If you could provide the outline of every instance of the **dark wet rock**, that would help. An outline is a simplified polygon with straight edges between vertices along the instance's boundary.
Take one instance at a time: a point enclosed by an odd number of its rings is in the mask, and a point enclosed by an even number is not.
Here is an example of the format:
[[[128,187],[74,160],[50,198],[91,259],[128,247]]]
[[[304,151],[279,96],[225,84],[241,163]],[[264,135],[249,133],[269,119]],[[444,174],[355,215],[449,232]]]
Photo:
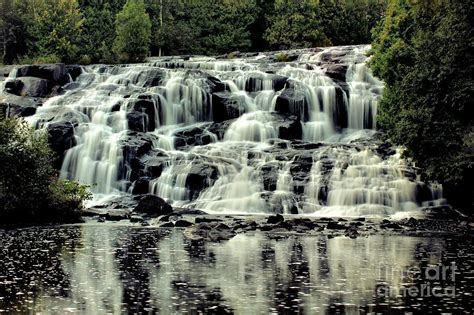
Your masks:
[[[291,222],[293,225],[300,226],[304,226],[308,228],[309,229],[317,229],[321,228],[316,222],[308,218],[296,218],[291,221]]]
[[[351,225],[351,227],[350,227],[345,231],[344,235],[352,239],[354,239],[358,237],[360,235],[355,226]]]
[[[156,129],[156,117],[161,117],[160,112],[160,104],[155,104],[160,99],[138,99],[130,101],[128,105],[131,110],[127,115],[127,120],[129,125],[129,129],[137,131],[152,131]]]
[[[326,68],[325,74],[329,77],[338,85],[345,90],[348,91],[348,87],[346,81],[346,75],[348,67],[347,65],[343,64],[328,64]]]
[[[238,99],[229,92],[219,92],[212,95],[213,122],[222,122],[227,120],[234,119],[240,117],[244,113],[245,109]]]
[[[193,225],[193,223],[186,220],[183,220],[181,219],[174,222],[175,227],[188,227]]]
[[[327,229],[336,230],[346,230],[348,227],[346,225],[335,222],[331,221],[333,222],[328,222],[327,226],[326,227]]]
[[[260,168],[264,189],[267,191],[275,191],[276,189],[278,178],[279,177],[278,172],[278,166],[274,164],[265,164]]]
[[[390,156],[395,154],[396,152],[395,148],[388,142],[382,142],[375,150],[375,152],[383,159],[385,159]]]
[[[63,85],[69,81],[68,73],[65,64],[60,63],[58,64],[54,64],[32,65],[27,65],[21,66],[17,68],[17,77],[34,77],[44,79],[50,81],[54,85]]]
[[[466,216],[447,205],[444,205],[440,206],[434,206],[421,208],[423,212],[426,213],[427,217],[431,219],[456,219],[463,218]]]
[[[335,126],[339,128],[347,128],[348,126],[348,92],[344,91],[342,88],[336,87],[336,100],[335,109],[333,112],[333,118]]]
[[[164,77],[165,79],[166,74],[163,70],[154,68],[156,69],[148,69],[140,72],[138,76],[134,77],[132,83],[136,84],[140,83],[142,87],[153,87],[161,85],[163,82]]]
[[[294,226],[291,222],[287,221],[282,221],[276,224],[275,223],[275,228],[285,229],[285,230],[289,231],[293,229],[294,227]]]
[[[173,211],[172,207],[165,201],[161,198],[157,196],[153,195],[144,195],[141,199],[136,207],[135,206],[134,212],[139,213],[143,213],[152,216],[157,216],[169,214]]]
[[[283,90],[282,92],[277,98],[275,106],[275,110],[279,113],[293,115],[297,116],[299,120],[306,121],[309,117],[309,112],[308,103],[303,92],[299,90],[297,90],[290,88]]]
[[[380,224],[380,227],[383,229],[389,229],[400,230],[404,228],[397,223],[391,222],[382,222],[382,224]],[[386,221],[388,220],[383,220]]]
[[[82,73],[82,66],[78,65],[66,65],[66,70],[70,77],[72,81],[75,81]]]
[[[209,231],[208,236],[209,241],[213,241],[216,242],[228,240],[232,238],[236,235],[236,233],[230,229],[224,229],[220,230],[216,229],[213,229]]]
[[[175,227],[174,223],[172,222],[166,222],[158,226],[161,228],[171,228]]]
[[[47,80],[34,77],[21,77],[16,79],[5,84],[5,88],[7,92],[20,96],[37,97],[44,97],[48,95],[50,91],[50,87]]]
[[[104,217],[106,221],[117,221],[126,220],[130,218],[130,212],[127,210],[111,209],[113,210],[108,210],[106,214],[102,216]]]
[[[231,229],[228,225],[222,222],[218,223],[215,227],[215,229],[220,230],[227,230]]]
[[[365,222],[366,220],[366,218],[364,217],[359,217],[361,218],[357,218],[353,219],[353,221],[358,222]]]
[[[146,113],[136,111],[132,111],[132,112],[127,113],[126,118],[127,118],[128,128],[133,131],[140,132],[152,131],[152,129],[149,129],[149,119]]]
[[[77,144],[76,139],[74,135],[74,125],[69,122],[56,122],[48,124],[47,129],[49,136],[48,140],[52,150],[56,155],[58,162],[56,166],[61,166],[63,157],[66,151],[73,147]]]
[[[268,217],[267,222],[269,224],[276,224],[284,221],[284,217],[282,215],[278,214],[271,216]]]
[[[280,139],[289,140],[302,139],[302,135],[303,133],[302,129],[302,125],[299,119],[296,115],[273,115],[277,116],[275,122],[275,126],[278,130],[279,137]]]
[[[134,157],[139,157],[150,152],[153,146],[153,141],[157,139],[154,135],[148,133],[144,133],[129,131],[120,139],[120,144],[124,152],[124,157],[127,161]]]
[[[31,116],[35,114],[37,108],[43,104],[43,99],[24,96],[20,96],[8,93],[3,93],[5,94],[0,94],[0,112],[5,114],[9,117],[17,117],[15,116],[24,117]]]
[[[149,193],[149,180],[145,178],[140,178],[133,183],[131,189],[132,194],[136,195],[139,194],[145,194]]]
[[[208,123],[201,126],[191,126],[184,129],[180,129],[174,133],[174,144],[176,149],[187,148],[185,147],[191,146],[202,145],[206,145],[217,141],[217,136],[208,130],[211,124],[212,123]]]
[[[202,215],[206,215],[208,214],[204,211],[196,209],[186,208],[174,208],[173,214],[178,215],[186,215],[193,216]]]
[[[196,199],[204,188],[210,187],[218,177],[218,172],[216,167],[214,164],[203,162],[197,162],[192,165],[190,170],[186,173],[188,174],[186,178],[185,185],[186,188],[189,189],[191,196],[191,200]]]
[[[221,222],[222,220],[222,219],[210,217],[196,217],[195,219],[195,223],[204,223],[217,222]]]

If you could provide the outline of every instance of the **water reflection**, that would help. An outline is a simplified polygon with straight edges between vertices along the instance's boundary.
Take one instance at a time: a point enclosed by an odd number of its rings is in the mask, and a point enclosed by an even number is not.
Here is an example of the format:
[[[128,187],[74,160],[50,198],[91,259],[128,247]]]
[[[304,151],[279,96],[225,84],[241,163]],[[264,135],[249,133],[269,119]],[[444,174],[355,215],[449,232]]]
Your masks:
[[[134,313],[235,314],[300,313],[305,314],[378,312],[394,314],[408,312],[458,312],[472,309],[473,278],[470,270],[473,262],[471,237],[451,237],[422,238],[387,235],[372,236],[353,240],[345,237],[309,236],[286,236],[272,237],[265,234],[241,234],[226,242],[214,243],[188,239],[183,231],[100,225],[84,225],[58,228],[40,228],[0,232],[0,310],[4,312],[82,313],[87,314],[115,313]],[[427,295],[428,288],[455,288],[455,293],[445,291],[439,296]],[[436,270],[445,270],[449,276],[442,278],[434,274]],[[403,292],[404,287],[412,289],[411,293]],[[417,288],[419,293],[411,294]]]

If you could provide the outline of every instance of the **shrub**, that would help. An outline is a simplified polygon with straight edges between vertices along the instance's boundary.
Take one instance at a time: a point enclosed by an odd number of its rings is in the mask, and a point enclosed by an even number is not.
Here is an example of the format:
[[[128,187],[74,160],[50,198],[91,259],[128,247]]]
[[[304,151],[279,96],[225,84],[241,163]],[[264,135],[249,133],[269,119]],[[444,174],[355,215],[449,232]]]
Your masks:
[[[288,60],[289,59],[287,54],[282,52],[277,54],[276,55],[276,61],[279,62],[287,62]]]
[[[18,119],[1,119],[0,124],[0,174],[0,222],[14,224],[23,223],[70,222],[78,220],[83,201],[90,197],[85,187],[73,182],[63,181],[58,181],[56,172],[53,167],[53,154],[49,147],[46,131],[35,131],[23,121]]]

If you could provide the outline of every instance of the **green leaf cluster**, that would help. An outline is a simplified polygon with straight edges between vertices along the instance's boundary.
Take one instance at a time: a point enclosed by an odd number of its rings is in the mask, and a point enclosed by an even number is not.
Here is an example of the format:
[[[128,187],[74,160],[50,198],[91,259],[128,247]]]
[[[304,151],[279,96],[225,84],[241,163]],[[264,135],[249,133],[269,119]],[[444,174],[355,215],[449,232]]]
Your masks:
[[[444,1],[416,1],[400,0],[390,2],[385,21],[378,26],[374,32],[371,66],[376,75],[385,80],[386,87],[378,112],[378,123],[381,128],[385,129],[393,142],[405,146],[408,154],[424,171],[424,178],[442,183],[450,203],[466,210],[472,210],[474,192],[472,183],[474,160],[474,137],[472,103],[474,96],[474,47],[473,24],[474,4],[462,0]]]
[[[58,180],[53,165],[53,155],[49,147],[47,134],[43,131],[35,131],[23,121],[18,119],[1,119],[0,124],[0,162],[2,166],[0,170],[0,224],[59,222],[73,222],[79,220],[83,202],[90,197],[85,187],[73,182]]]

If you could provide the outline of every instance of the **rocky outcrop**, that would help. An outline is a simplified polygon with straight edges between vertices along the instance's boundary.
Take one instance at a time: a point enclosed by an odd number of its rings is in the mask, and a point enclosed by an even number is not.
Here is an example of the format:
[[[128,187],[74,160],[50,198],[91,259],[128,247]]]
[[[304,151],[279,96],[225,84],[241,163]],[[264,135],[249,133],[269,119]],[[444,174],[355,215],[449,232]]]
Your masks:
[[[62,163],[62,159],[65,152],[76,145],[76,140],[74,134],[74,125],[70,122],[56,122],[54,123],[48,124],[47,131],[48,129],[49,138],[48,138],[51,148],[56,156],[56,161],[55,165],[58,170]]]
[[[138,213],[142,213],[151,216],[157,216],[166,215],[172,213],[173,209],[166,201],[159,197],[154,195],[144,195],[140,200],[138,204],[134,209],[134,212]]]
[[[45,97],[51,92],[51,88],[49,86],[49,81],[47,80],[34,77],[21,77],[14,80],[10,81],[5,84],[5,88],[6,92],[20,96],[39,97]]]
[[[239,117],[245,112],[245,108],[240,105],[238,101],[234,98],[231,93],[227,92],[220,92],[212,94],[212,106],[213,118],[214,122],[221,122],[232,119],[235,119]]]
[[[279,113],[287,115],[293,115],[297,116],[300,120],[305,121],[308,119],[309,112],[308,103],[305,96],[301,90],[296,90],[292,88],[288,88],[282,91],[282,92],[277,98],[275,106],[275,110]]]
[[[10,117],[17,116],[23,117],[30,116],[34,115],[38,107],[42,105],[43,99],[39,98],[29,97],[24,97],[8,93],[0,94],[0,108],[3,113]]]
[[[206,145],[217,141],[217,136],[208,130],[212,123],[206,123],[200,126],[192,126],[177,130],[174,134],[174,145],[176,149],[182,149],[187,148],[191,146],[202,145]]]

